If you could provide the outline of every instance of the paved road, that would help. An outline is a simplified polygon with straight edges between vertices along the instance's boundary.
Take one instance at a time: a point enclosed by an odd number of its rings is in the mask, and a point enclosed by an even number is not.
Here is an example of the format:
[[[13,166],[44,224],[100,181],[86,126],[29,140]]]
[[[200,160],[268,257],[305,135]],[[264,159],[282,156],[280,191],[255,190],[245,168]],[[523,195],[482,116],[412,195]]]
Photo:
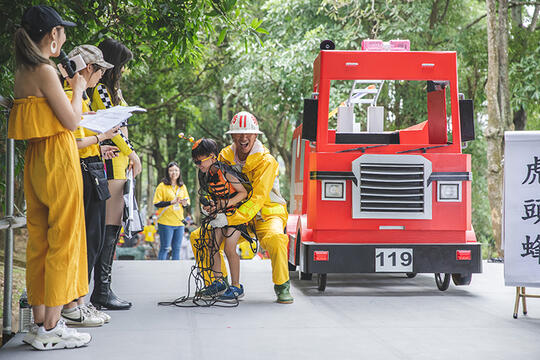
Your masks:
[[[111,312],[112,322],[100,328],[87,330],[93,334],[93,341],[87,348],[41,353],[23,345],[20,333],[0,350],[0,359],[78,359],[272,359],[326,360],[349,359],[415,359],[502,359],[540,359],[540,299],[528,299],[529,315],[513,319],[514,288],[503,286],[503,264],[484,264],[484,273],[473,277],[472,285],[465,287],[451,286],[445,293],[437,289],[432,275],[419,275],[412,280],[400,275],[329,275],[326,292],[318,293],[315,281],[293,280],[294,305],[275,304],[268,261],[243,261],[241,278],[246,289],[246,295],[238,308],[193,308],[157,307],[157,301],[172,299],[186,293],[187,276],[192,262],[119,261],[115,265],[115,280],[117,292],[134,301],[135,305],[131,311]]]

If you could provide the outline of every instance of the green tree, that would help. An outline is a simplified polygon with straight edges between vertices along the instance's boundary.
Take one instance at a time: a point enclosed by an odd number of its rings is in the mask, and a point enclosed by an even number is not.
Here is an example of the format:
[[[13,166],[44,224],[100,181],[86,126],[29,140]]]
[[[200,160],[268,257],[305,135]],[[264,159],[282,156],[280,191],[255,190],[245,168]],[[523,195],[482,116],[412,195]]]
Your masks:
[[[120,40],[133,51],[135,60],[130,64],[134,74],[144,73],[152,79],[161,70],[177,73],[179,71],[192,72],[200,63],[207,46],[213,41],[218,41],[227,30],[248,41],[257,37],[260,24],[247,20],[241,12],[236,9],[236,0],[207,0],[185,1],[161,0],[140,0],[99,2],[94,0],[70,1],[23,1],[15,2],[0,0],[0,42],[5,45],[0,53],[0,96],[12,97],[14,70],[14,53],[12,47],[12,37],[20,22],[25,9],[32,5],[43,4],[53,6],[64,18],[75,21],[79,26],[67,30],[67,41],[63,48],[67,51],[79,44],[97,44],[106,37],[112,37]],[[17,142],[17,171],[16,188],[22,188],[22,171],[24,144]],[[156,112],[156,118],[164,119],[168,115],[170,121],[186,121],[185,117],[175,115],[169,106]],[[179,97],[177,87],[164,83],[165,92],[161,96]],[[152,104],[144,100],[148,96],[142,96],[140,100],[136,98],[128,99],[134,103]],[[0,128],[6,133],[6,117],[3,115]],[[0,171],[0,188],[3,190],[5,174]],[[171,150],[157,148],[165,151],[168,157],[173,157]],[[4,170],[4,155],[0,160],[0,168]],[[5,146],[2,138],[0,144],[3,153]],[[153,87],[162,87],[158,81]],[[0,197],[2,201],[4,194],[2,190]],[[167,80],[165,76],[157,80]],[[215,32],[220,32],[219,39]],[[169,110],[165,115],[163,109]],[[163,131],[171,130],[165,127]],[[160,164],[161,160],[154,164]]]

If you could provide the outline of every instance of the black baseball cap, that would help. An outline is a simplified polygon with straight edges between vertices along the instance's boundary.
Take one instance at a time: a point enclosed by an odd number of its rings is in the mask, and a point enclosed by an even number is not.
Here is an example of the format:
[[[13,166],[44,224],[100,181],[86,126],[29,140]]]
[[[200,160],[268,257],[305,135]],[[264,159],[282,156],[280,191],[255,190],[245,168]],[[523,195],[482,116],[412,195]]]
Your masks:
[[[44,35],[57,26],[76,26],[76,24],[72,22],[63,20],[57,12],[51,7],[44,5],[38,5],[28,8],[24,13],[22,19],[22,25],[28,33],[32,39],[36,42],[42,39]]]

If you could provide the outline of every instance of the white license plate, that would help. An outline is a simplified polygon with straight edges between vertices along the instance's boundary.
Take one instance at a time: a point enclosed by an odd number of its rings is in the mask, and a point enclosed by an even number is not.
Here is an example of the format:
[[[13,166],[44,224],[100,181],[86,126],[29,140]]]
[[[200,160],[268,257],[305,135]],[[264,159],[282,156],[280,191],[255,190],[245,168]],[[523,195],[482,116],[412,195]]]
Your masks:
[[[413,272],[413,249],[399,248],[375,248],[375,272]]]

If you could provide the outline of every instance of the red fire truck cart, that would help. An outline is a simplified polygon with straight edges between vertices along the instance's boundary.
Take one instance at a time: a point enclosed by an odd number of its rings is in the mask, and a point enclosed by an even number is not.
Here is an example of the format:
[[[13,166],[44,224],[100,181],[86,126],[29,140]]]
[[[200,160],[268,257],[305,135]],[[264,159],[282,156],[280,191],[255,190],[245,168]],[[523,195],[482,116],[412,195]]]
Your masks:
[[[434,273],[437,287],[442,291],[448,288],[451,277],[455,285],[469,285],[473,274],[482,272],[481,249],[471,225],[471,156],[462,152],[462,146],[474,138],[472,101],[463,99],[458,93],[456,52],[410,52],[408,40],[397,40],[386,43],[376,40],[364,40],[361,51],[336,51],[332,42],[324,41],[314,64],[313,94],[310,99],[305,99],[303,121],[295,130],[292,143],[291,200],[287,230],[289,237],[289,266],[291,270],[298,268],[301,279],[307,280],[318,273],[318,289],[324,292],[328,273],[403,273],[412,278],[418,273]],[[411,127],[389,131],[384,126],[396,126],[392,109],[405,106],[406,102],[398,97],[398,86],[410,81],[415,85],[427,105],[416,114],[417,123]],[[384,97],[387,104],[378,107],[377,101]],[[339,99],[340,87],[347,100]]]

